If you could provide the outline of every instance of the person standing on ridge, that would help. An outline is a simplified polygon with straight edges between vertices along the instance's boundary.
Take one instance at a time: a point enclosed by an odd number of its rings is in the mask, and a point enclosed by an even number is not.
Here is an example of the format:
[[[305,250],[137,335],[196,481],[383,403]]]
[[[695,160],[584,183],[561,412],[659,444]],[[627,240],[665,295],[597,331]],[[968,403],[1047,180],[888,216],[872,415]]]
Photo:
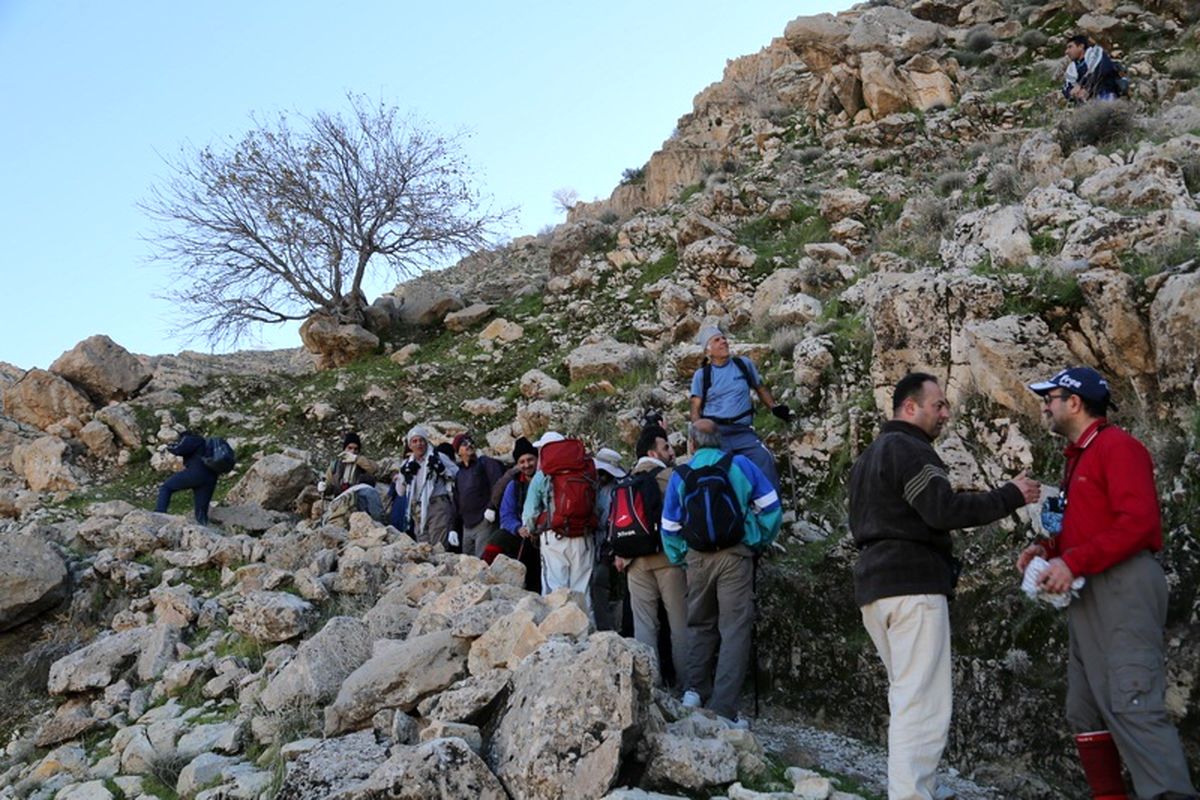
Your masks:
[[[787,405],[777,402],[763,382],[752,360],[743,356],[731,356],[728,339],[717,326],[710,325],[701,328],[697,341],[704,349],[705,359],[703,365],[693,375],[690,391],[690,418],[693,422],[708,418],[718,425],[723,450],[744,456],[751,460],[778,491],[780,484],[774,455],[765,447],[753,427],[752,391],[781,421],[788,422],[793,414]]]

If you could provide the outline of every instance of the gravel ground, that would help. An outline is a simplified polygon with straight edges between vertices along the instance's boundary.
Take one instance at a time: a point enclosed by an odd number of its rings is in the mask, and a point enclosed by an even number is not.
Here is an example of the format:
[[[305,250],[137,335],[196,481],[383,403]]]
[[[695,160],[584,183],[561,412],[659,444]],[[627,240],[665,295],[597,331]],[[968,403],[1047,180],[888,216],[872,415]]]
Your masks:
[[[753,722],[752,729],[758,739],[769,752],[782,756],[787,764],[819,769],[856,780],[864,789],[886,798],[886,752],[884,748],[830,732],[808,727],[800,723],[773,718],[769,710],[764,709],[765,713]],[[940,775],[942,786],[953,791],[956,800],[1001,800],[1002,796],[997,789],[981,786],[959,775],[952,770],[944,770]]]

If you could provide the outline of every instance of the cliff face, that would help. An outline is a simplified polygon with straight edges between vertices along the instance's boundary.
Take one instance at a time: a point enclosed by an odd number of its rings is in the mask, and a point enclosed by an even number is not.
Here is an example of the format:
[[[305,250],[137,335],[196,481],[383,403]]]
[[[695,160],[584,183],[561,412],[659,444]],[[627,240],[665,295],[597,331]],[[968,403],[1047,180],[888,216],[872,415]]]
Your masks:
[[[322,362],[349,365],[316,372],[312,353],[137,357],[87,341],[47,370],[0,370],[0,514],[10,535],[52,543],[73,575],[76,642],[59,633],[38,649],[42,669],[100,629],[139,630],[173,619],[181,640],[125,638],[175,664],[163,696],[184,691],[189,668],[218,683],[179,706],[212,700],[243,738],[212,778],[235,784],[247,751],[286,744],[314,727],[265,709],[258,696],[319,628],[287,598],[257,596],[288,586],[325,616],[405,619],[404,626],[367,637],[406,641],[419,614],[421,635],[448,628],[461,610],[439,593],[463,590],[491,624],[509,589],[460,589],[487,580],[427,553],[403,555],[397,540],[366,525],[339,538],[307,520],[314,498],[300,488],[329,462],[344,430],[356,429],[385,472],[412,423],[426,424],[440,441],[468,429],[503,456],[516,438],[553,428],[629,455],[644,410],[661,410],[677,444],[683,439],[688,383],[701,358],[692,337],[703,323],[720,322],[798,417],[787,427],[762,411],[755,422],[780,461],[787,515],[782,553],[764,562],[760,575],[759,672],[769,702],[829,726],[881,741],[886,723],[885,678],[852,603],[844,482],[850,463],[876,433],[896,378],[916,368],[941,377],[955,410],[939,448],[959,488],[987,488],[1025,468],[1050,486],[1061,476],[1061,443],[1043,430],[1036,398],[1023,387],[1069,364],[1090,364],[1109,376],[1122,412],[1113,419],[1145,442],[1154,456],[1168,542],[1161,557],[1170,579],[1168,702],[1194,762],[1200,755],[1200,454],[1200,268],[1200,40],[1193,5],[921,0],[798,19],[759,53],[730,61],[723,79],[702,91],[670,140],[604,202],[575,206],[566,224],[399,286],[371,308],[375,343],[334,330],[305,338]],[[1013,797],[1076,797],[1080,788],[1062,713],[1066,629],[1061,616],[1019,595],[1011,558],[1038,530],[1027,511],[958,540],[967,569],[953,608],[956,702],[949,761]],[[164,680],[150,655],[135,665],[117,642],[109,656],[111,684],[65,689],[52,717],[6,716],[17,735],[0,785],[16,785],[47,766],[33,756],[30,730],[90,737],[71,780],[113,778],[146,752],[135,729],[166,721],[136,722]],[[158,451],[185,426],[221,433],[238,447],[240,466],[217,493],[242,484],[215,514],[225,535],[134,512],[123,500],[146,507],[173,460]],[[1130,98],[1069,109],[1058,92],[1063,35],[1078,29],[1093,35],[1129,69]],[[229,626],[251,613],[295,621],[288,650],[233,654],[249,635]],[[635,657],[576,635],[577,650],[620,664],[640,704],[648,685]],[[495,730],[480,722],[489,767],[511,792],[525,770],[515,749],[500,768]],[[31,691],[30,708],[49,702],[24,671],[11,671],[7,691]],[[677,708],[639,704],[633,725],[652,728]],[[507,622],[533,639],[551,608],[526,608],[533,616]],[[415,708],[375,724],[400,741],[405,717],[433,719]],[[627,778],[639,760],[622,744],[606,765]],[[103,748],[120,752],[117,774],[96,773]],[[303,545],[260,544],[262,530]],[[179,710],[193,728],[208,711]],[[438,659],[467,658],[444,642]],[[492,701],[480,718],[501,723]]]

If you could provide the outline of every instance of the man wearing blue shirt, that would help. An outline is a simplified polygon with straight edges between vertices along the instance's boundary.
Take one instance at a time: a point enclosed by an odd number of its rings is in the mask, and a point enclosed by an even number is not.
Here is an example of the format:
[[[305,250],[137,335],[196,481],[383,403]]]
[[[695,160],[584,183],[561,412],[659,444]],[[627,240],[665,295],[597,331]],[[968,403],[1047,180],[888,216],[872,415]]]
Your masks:
[[[753,462],[777,490],[780,485],[774,457],[761,441],[752,426],[753,416],[752,391],[780,419],[786,422],[792,417],[789,406],[776,403],[770,390],[764,385],[755,365],[750,359],[742,356],[731,357],[728,340],[717,326],[704,326],[697,339],[705,351],[706,362],[693,376],[690,393],[690,420],[710,419],[718,425],[723,450],[744,456]]]
[[[755,611],[753,587],[753,558],[769,546],[778,533],[783,518],[778,494],[760,470],[745,456],[733,455],[726,474],[739,508],[742,527],[742,541],[723,549],[702,551],[689,547],[685,537],[686,473],[714,465],[726,457],[716,423],[704,418],[689,425],[689,438],[694,454],[686,466],[672,474],[665,495],[660,528],[665,552],[672,563],[687,565],[687,608],[688,646],[685,705],[698,706],[703,700],[707,708],[736,725],[738,700],[749,666],[751,633]]]

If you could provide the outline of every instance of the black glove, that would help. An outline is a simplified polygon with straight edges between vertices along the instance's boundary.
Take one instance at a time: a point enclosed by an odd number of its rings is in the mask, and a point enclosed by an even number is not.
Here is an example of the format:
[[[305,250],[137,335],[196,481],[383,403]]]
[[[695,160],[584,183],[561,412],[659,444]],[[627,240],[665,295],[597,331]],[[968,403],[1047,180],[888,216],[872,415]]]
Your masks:
[[[445,471],[445,466],[442,460],[438,454],[435,451],[428,456],[427,464],[428,468],[438,475],[444,475]]]
[[[780,403],[773,406],[771,410],[773,415],[785,422],[789,421],[792,416],[792,411],[787,405]]]
[[[400,472],[408,482],[411,482],[420,469],[420,463],[414,460],[409,460],[402,465]]]

